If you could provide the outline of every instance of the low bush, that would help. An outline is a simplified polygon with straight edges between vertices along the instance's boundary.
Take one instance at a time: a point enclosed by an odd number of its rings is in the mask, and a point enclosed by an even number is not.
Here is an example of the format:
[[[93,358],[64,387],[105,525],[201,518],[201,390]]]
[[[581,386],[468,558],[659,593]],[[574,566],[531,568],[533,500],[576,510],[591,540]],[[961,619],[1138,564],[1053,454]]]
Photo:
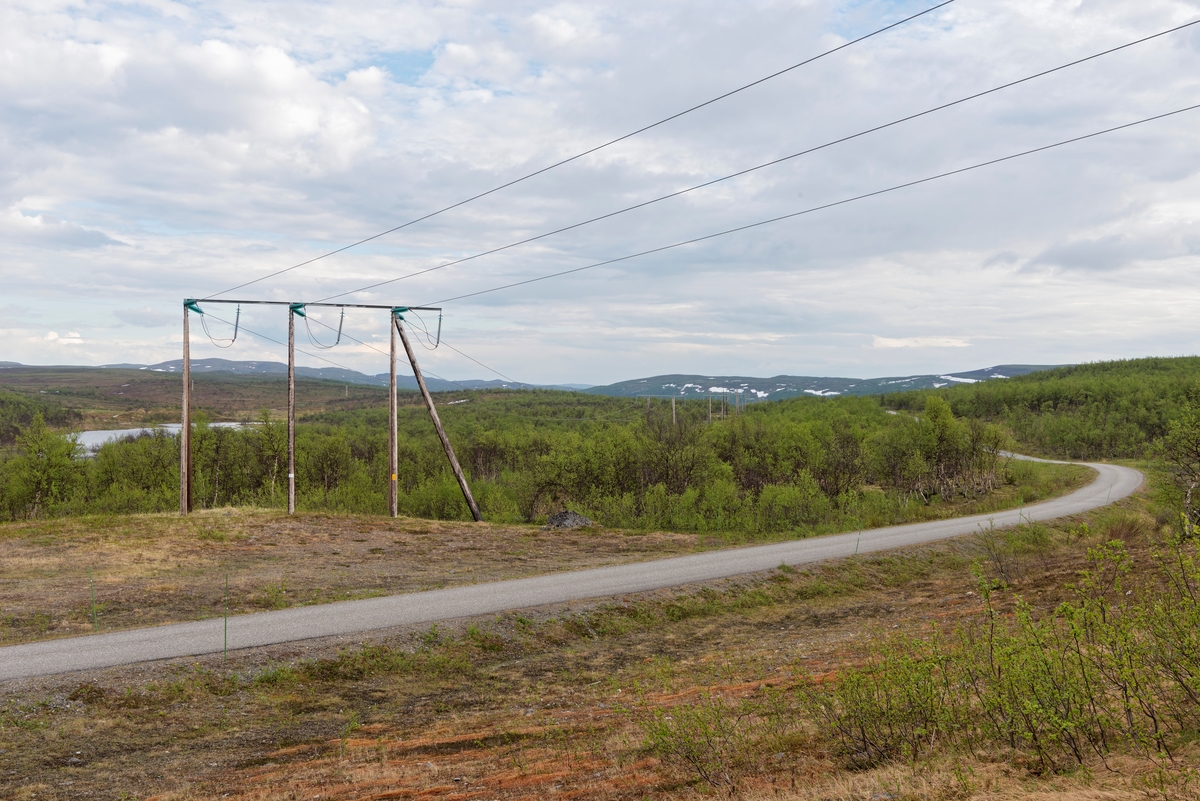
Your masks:
[[[1158,550],[1156,578],[1135,584],[1128,583],[1129,561],[1123,542],[1114,540],[1090,550],[1092,565],[1074,589],[1074,596],[1050,615],[1039,617],[1029,605],[1019,601],[1011,618],[1000,614],[993,603],[999,586],[979,573],[979,590],[986,607],[982,620],[961,628],[950,639],[896,639],[872,651],[865,666],[846,669],[829,681],[810,681],[800,691],[801,706],[847,761],[916,760],[935,748],[955,748],[970,752],[1009,753],[1013,759],[1027,759],[1040,771],[1057,771],[1103,759],[1118,748],[1168,757],[1200,727],[1200,568],[1194,543],[1173,539]]]

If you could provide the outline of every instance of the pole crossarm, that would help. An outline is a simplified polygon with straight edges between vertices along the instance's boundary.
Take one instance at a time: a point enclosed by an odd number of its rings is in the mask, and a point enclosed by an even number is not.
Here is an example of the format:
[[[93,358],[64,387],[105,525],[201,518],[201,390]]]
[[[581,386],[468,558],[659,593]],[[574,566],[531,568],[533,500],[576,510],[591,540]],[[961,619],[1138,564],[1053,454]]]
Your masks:
[[[204,303],[214,303],[252,305],[268,305],[285,306],[301,310],[306,307],[354,308],[399,311],[442,311],[444,307],[424,306],[397,306],[393,304],[368,304],[346,303],[314,302],[309,303],[303,302],[256,300],[219,299],[204,299]],[[188,308],[199,313],[203,313],[197,304],[202,301],[192,299],[188,299],[183,302]]]

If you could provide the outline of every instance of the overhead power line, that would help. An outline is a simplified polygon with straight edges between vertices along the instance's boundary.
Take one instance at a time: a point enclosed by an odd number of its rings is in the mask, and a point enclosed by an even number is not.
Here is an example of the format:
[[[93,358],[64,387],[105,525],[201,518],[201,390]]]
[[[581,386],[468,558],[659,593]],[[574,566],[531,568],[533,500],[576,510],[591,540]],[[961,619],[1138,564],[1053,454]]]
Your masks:
[[[953,3],[956,0],[946,0],[938,4],[792,65],[647,125],[480,193],[381,232],[291,266],[212,294],[199,300],[209,300],[239,289],[270,279],[396,232],[510,187],[587,156],[766,82],[900,26]]]
[[[1200,108],[1200,103],[1161,114],[1002,157],[875,191],[706,235],[615,258],[507,284],[443,299],[426,305],[443,304],[539,282],[689,245],[768,225],[927,183],[1079,142],[1195,110]]]
[[[519,382],[511,378],[497,370],[483,363],[443,340],[442,344],[470,361],[512,383],[525,383]]]
[[[299,348],[296,348],[297,352],[325,362],[333,366],[352,372],[360,372],[349,367],[314,353],[310,353]],[[241,330],[266,341],[286,347],[286,343],[280,341],[269,336],[252,330],[241,325]],[[389,354],[367,343],[357,339],[347,334],[341,334],[342,338],[349,339],[357,343],[365,346],[387,357]],[[437,379],[445,381],[449,383],[454,383],[463,388],[469,390],[470,388],[446,378],[437,375],[427,370],[423,370],[423,373]],[[210,312],[204,312],[206,316],[229,325],[235,324]],[[314,318],[313,322],[325,327],[332,331],[338,330]],[[491,370],[481,363],[476,362],[487,369]],[[408,364],[407,359],[404,363]],[[213,338],[209,336],[210,340]],[[468,356],[466,358],[472,358]],[[473,359],[471,361],[477,361]],[[411,370],[411,364],[409,366]],[[456,350],[456,352],[461,352]]]
[[[634,410],[635,406],[630,409],[592,418],[549,418],[556,421],[587,422],[599,422],[610,421],[625,415]],[[478,365],[498,375],[511,383],[521,383],[488,366],[449,344],[443,339],[441,343]],[[358,372],[346,366],[316,354],[309,353],[297,347],[297,351],[349,372]],[[286,347],[286,343],[242,326],[241,329],[258,338]],[[423,369],[424,374],[456,385],[467,391],[472,391],[472,388],[458,382],[442,377]],[[342,334],[345,338],[367,347],[385,356],[389,354],[348,334]],[[210,312],[205,312],[205,316],[229,325],[236,325]],[[319,320],[313,318],[313,322],[332,330],[336,330]],[[545,420],[544,416],[516,415],[515,416]]]
[[[775,166],[874,133],[1038,79],[1200,24],[1200,19],[1189,22],[1016,80],[945,103],[757,165],[671,193],[635,204],[586,220],[413,272],[326,297],[314,302],[325,302],[377,288],[505,251],[646,207],[767,168]]]
[[[483,363],[451,345],[443,339],[441,343],[465,358],[508,381],[513,384],[524,383],[515,380]],[[360,372],[324,357],[296,348],[297,351],[349,372]],[[340,337],[350,340],[366,347],[384,356],[389,356],[390,354],[370,344],[343,332]],[[286,347],[286,343],[242,326],[239,328],[258,338]],[[458,386],[467,391],[473,389],[461,383],[435,374],[423,368],[423,373],[429,376]],[[205,316],[226,324],[238,326],[240,322],[240,312],[238,321],[233,323],[210,312],[205,312],[201,319]],[[603,420],[624,414],[620,412],[615,415],[593,418],[564,418],[570,420]],[[337,329],[313,317],[312,321],[332,331],[342,329],[341,323]],[[430,332],[422,325],[423,332],[430,337]],[[207,335],[210,340],[214,339],[211,335]],[[405,363],[412,367],[405,358]]]
[[[515,380],[483,363],[451,345],[442,338],[439,344],[444,345],[460,355],[511,383],[524,383]],[[389,354],[369,343],[356,338],[349,334],[342,332],[341,337],[366,347],[384,356],[389,356]],[[431,377],[454,384],[468,391],[472,389],[461,383],[435,374],[422,367],[422,372]],[[325,327],[331,331],[336,329],[316,318],[312,318],[313,322]],[[427,338],[432,336],[427,327],[422,323],[419,330],[423,331]]]
[[[213,300],[212,303],[238,303],[238,314],[233,323],[213,314],[200,312],[204,332],[214,346],[224,348],[230,347],[236,339],[240,318],[240,304],[245,303],[282,306],[291,304],[285,301],[231,301]],[[325,350],[333,349],[344,337],[385,356],[390,355],[370,344],[344,333],[345,308],[363,308],[386,309],[391,307],[378,305],[344,304],[323,304],[319,302],[312,302],[301,306],[323,305],[341,309],[339,324],[336,329],[320,320],[303,314],[307,326],[310,321],[337,333],[337,339],[333,345],[326,346],[314,340],[309,326],[309,335],[317,347]],[[427,341],[433,341],[433,336],[418,313],[423,310],[439,310],[438,344],[443,344],[478,365],[513,383],[521,383],[514,380],[443,341],[440,335],[440,310],[428,309],[418,306],[405,307],[406,314],[411,312],[416,321],[409,319],[410,326],[424,333]],[[234,339],[216,339],[208,330],[206,317],[234,326]],[[347,370],[353,370],[323,357],[300,350],[300,352]],[[464,389],[471,389],[462,384],[425,370],[427,374],[434,378],[456,384]],[[285,344],[266,335],[246,329],[249,333],[276,344]],[[188,302],[194,304],[199,302],[194,300]],[[227,341],[230,345],[220,345]]]
[[[241,324],[240,330],[259,338],[287,348],[287,344],[264,334],[252,330]],[[299,348],[294,349],[303,354],[322,361],[339,368],[354,372],[358,372],[346,366],[333,361],[317,354],[310,353]],[[208,317],[231,326],[236,324],[215,315],[210,311],[204,313],[204,317]],[[213,338],[209,335],[210,340]]]

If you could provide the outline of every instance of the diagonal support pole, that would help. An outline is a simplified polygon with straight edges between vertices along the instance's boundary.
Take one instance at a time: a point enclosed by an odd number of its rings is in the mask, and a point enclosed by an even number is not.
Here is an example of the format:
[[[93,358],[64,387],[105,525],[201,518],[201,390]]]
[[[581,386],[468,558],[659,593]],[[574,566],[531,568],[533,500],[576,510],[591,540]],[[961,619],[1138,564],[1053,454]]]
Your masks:
[[[436,409],[402,324],[400,315],[397,310],[393,310],[394,327],[399,335],[415,377],[453,472],[459,484],[475,521],[481,523],[482,517],[479,508],[471,493],[465,477],[438,416]]]

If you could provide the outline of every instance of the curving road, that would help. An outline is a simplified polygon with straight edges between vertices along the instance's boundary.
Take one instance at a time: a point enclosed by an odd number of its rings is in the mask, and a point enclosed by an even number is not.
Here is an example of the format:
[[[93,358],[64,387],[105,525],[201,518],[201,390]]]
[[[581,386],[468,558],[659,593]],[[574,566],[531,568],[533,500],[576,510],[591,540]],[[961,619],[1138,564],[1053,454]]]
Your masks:
[[[757,546],[700,553],[653,561],[583,570],[469,586],[236,616],[228,619],[228,643],[231,650],[323,637],[353,634],[404,625],[416,625],[569,601],[617,596],[768,570],[784,564],[795,565],[933,542],[972,533],[990,525],[1005,527],[1031,520],[1047,520],[1088,511],[1126,497],[1138,489],[1144,479],[1139,471],[1115,465],[1084,463],[1099,473],[1092,483],[1071,494],[1016,510]],[[0,648],[0,681],[221,652],[223,647],[223,620],[215,619],[49,641]]]

